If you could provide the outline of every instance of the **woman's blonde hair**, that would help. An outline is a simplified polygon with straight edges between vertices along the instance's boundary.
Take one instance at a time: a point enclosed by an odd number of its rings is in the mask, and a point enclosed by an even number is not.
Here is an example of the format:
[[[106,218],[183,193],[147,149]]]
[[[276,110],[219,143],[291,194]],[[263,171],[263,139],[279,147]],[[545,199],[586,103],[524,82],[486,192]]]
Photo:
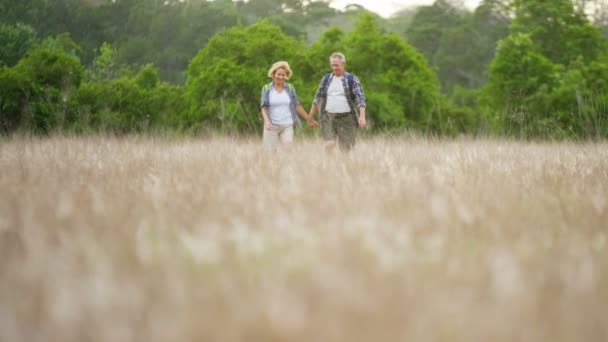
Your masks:
[[[292,72],[289,65],[286,61],[278,61],[272,65],[268,72],[268,77],[272,78],[278,69],[284,69],[286,73],[286,78],[284,79],[288,80],[292,76]]]

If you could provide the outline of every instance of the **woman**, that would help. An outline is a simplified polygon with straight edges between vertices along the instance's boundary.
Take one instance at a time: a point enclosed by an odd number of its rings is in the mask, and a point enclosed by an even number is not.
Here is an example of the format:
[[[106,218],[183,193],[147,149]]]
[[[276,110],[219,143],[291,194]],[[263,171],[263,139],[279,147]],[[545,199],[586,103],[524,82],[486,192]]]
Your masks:
[[[273,149],[282,144],[289,149],[293,142],[294,128],[294,124],[302,125],[296,113],[306,120],[309,127],[316,127],[318,123],[309,116],[301,105],[297,97],[295,89],[292,85],[286,82],[292,74],[291,70],[288,63],[284,61],[280,61],[273,64],[268,73],[268,77],[272,78],[271,82],[263,87],[261,93],[261,110],[264,121],[264,127],[263,140],[264,146]]]

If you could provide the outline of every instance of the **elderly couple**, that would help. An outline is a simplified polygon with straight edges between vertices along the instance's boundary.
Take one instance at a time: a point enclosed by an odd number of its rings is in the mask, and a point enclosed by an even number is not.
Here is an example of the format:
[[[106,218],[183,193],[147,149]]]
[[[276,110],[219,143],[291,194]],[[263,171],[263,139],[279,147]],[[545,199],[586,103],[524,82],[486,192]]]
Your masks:
[[[357,77],[345,71],[345,57],[342,53],[336,52],[329,57],[332,73],[326,74],[321,81],[315,95],[314,101],[308,114],[304,110],[297,97],[295,89],[291,84],[286,82],[293,74],[287,62],[282,61],[274,63],[267,74],[272,78],[271,82],[262,88],[261,97],[261,110],[264,121],[263,143],[266,147],[273,149],[282,144],[289,148],[293,142],[293,132],[294,124],[301,124],[296,112],[305,119],[309,127],[315,127],[319,125],[313,118],[318,109],[322,139],[324,139],[326,151],[332,151],[337,141],[341,151],[348,151],[355,145],[356,127],[366,128],[366,105],[363,90]]]

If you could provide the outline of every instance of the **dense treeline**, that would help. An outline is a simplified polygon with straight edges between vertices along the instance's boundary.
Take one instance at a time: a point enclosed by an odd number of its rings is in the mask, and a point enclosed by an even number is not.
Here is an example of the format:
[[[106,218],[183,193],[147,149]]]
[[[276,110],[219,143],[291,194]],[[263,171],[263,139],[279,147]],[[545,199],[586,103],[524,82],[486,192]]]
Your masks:
[[[77,132],[198,132],[205,130],[252,132],[259,130],[258,102],[259,90],[267,81],[266,71],[275,60],[289,60],[295,73],[292,79],[305,108],[309,106],[321,76],[329,70],[327,58],[334,51],[345,52],[348,70],[358,75],[366,91],[370,126],[375,131],[411,129],[436,135],[483,134],[549,138],[599,138],[608,136],[608,75],[607,6],[603,1],[483,0],[475,10],[464,9],[457,0],[437,0],[432,5],[404,10],[386,20],[356,5],[338,12],[326,1],[290,0],[209,1],[201,0],[32,0],[22,1],[0,0],[0,131],[5,134],[22,131],[44,134],[58,131]]]

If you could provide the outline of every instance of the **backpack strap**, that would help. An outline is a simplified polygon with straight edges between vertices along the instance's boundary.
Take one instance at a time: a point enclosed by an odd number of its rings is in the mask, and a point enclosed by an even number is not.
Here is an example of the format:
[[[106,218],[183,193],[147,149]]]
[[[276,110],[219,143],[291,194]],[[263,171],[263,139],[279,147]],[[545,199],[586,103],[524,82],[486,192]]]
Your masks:
[[[325,75],[322,81],[322,88],[323,92],[327,92],[328,85],[329,79],[331,75],[329,73]]]
[[[286,81],[286,84],[290,92],[293,93],[294,89],[293,85],[291,83],[287,83]],[[265,84],[263,88],[265,89],[263,90],[267,92],[269,89],[269,84]]]
[[[348,85],[348,89],[352,96],[352,91],[354,83],[354,76],[352,73],[348,73],[347,82]],[[328,84],[331,74],[326,74],[323,79],[322,82],[322,87],[323,91],[327,91]]]
[[[348,73],[347,81],[348,87],[349,95],[351,98],[351,99],[355,100],[356,97],[353,91],[354,81],[354,76],[352,73]]]

